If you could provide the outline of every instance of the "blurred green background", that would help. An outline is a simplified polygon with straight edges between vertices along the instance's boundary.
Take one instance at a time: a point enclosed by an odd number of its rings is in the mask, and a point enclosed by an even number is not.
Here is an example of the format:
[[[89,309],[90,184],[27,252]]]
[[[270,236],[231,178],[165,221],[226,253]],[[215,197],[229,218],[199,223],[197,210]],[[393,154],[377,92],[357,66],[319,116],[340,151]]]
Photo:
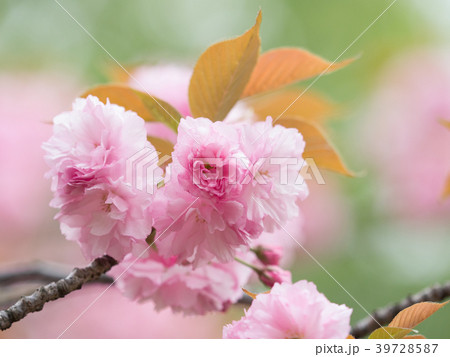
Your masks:
[[[51,70],[68,71],[88,87],[108,80],[108,71],[116,66],[108,54],[83,30],[81,25],[123,66],[170,61],[185,62],[193,65],[201,52],[214,42],[240,34],[252,25],[258,9],[262,8],[263,18],[261,33],[263,50],[283,46],[302,47],[333,61],[390,5],[391,1],[372,0],[260,1],[182,1],[60,0],[61,5],[71,14],[73,19],[53,0],[1,0],[0,5],[0,66],[3,71],[34,71]],[[352,209],[353,228],[336,248],[318,252],[316,257],[344,288],[368,310],[399,300],[429,285],[450,278],[448,262],[450,244],[444,239],[438,244],[425,244],[430,236],[449,238],[449,227],[441,223],[421,224],[414,220],[398,222],[374,207],[373,201],[377,194],[376,178],[371,174],[370,163],[363,157],[359,148],[361,141],[356,139],[354,127],[361,125],[361,114],[382,68],[398,54],[413,48],[435,46],[448,46],[449,25],[443,15],[450,8],[447,1],[416,1],[398,0],[363,36],[346,51],[342,58],[361,56],[357,61],[345,69],[321,78],[313,87],[344,107],[340,120],[331,122],[331,136],[350,167],[366,174],[356,178],[334,177]],[[301,255],[295,266],[294,278],[314,281],[330,300],[354,307],[353,322],[367,315],[345,291],[306,255]],[[418,327],[425,336],[436,338],[449,338],[450,308],[446,308]]]

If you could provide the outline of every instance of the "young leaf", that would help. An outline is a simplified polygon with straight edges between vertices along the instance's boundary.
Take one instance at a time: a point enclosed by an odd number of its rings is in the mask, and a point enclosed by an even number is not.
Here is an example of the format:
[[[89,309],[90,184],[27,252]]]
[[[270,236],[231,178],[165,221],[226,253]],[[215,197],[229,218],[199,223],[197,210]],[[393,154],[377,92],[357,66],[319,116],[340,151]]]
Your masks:
[[[326,74],[348,65],[354,59],[345,60],[338,63],[331,63],[305,50],[296,48],[279,48],[268,51],[261,55],[246,87],[241,97],[248,97],[260,93],[277,89],[292,83],[307,79],[322,73]]]
[[[261,12],[259,12],[254,26],[242,35],[233,39],[217,43],[208,48],[200,57],[195,65],[189,88],[189,101],[191,111],[194,117],[206,117],[214,121],[223,120],[227,114],[234,105],[241,95],[249,79],[258,58],[260,47],[260,42],[259,31],[261,20]]]
[[[287,117],[296,116],[306,120],[316,121],[320,121],[332,115],[335,110],[335,106],[318,94],[310,91],[303,93],[303,89],[286,89],[278,91],[264,94],[247,98],[243,101],[252,108],[262,121],[268,116],[275,118],[282,114]]]
[[[402,339],[408,334],[413,331],[413,330],[409,328],[393,327],[381,327],[371,333],[368,339]]]
[[[336,172],[348,176],[354,176],[354,174],[347,169],[337,152],[332,146],[319,126],[313,123],[294,117],[285,118],[281,117],[276,123],[284,126],[288,128],[296,128],[302,135],[306,144],[305,150],[302,158],[312,158],[318,167]]]
[[[91,89],[81,95],[83,97],[90,95],[98,97],[100,101],[106,103],[107,98],[112,103],[122,106],[126,109],[135,112],[146,121],[156,121],[163,122],[175,131],[177,131],[178,123],[181,117],[177,110],[163,100],[153,97],[147,94],[123,85],[115,84],[110,85],[102,85]]]
[[[413,305],[405,309],[398,313],[388,326],[390,327],[413,328],[420,323],[429,317],[437,311],[447,303],[422,302]]]

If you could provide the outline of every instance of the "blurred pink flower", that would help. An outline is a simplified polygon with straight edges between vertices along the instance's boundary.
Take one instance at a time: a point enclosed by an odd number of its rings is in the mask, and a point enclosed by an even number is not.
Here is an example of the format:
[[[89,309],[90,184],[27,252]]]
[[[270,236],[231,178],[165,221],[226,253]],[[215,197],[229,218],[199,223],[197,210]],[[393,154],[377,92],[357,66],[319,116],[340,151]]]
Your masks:
[[[47,153],[45,158],[50,168],[48,176],[52,178],[52,189],[56,195],[50,204],[60,210],[56,217],[61,222],[61,229],[68,239],[77,241],[88,260],[106,254],[120,260],[137,245],[143,245],[152,228],[151,218],[147,216],[152,196],[145,191],[136,189],[132,182],[126,182],[126,160],[142,150],[148,150],[155,153],[155,169],[157,160],[156,151],[147,140],[143,120],[134,113],[116,105],[102,103],[95,97],[90,96],[86,99],[76,99],[72,111],[63,113],[54,118],[54,134],[43,146]]]
[[[318,292],[315,284],[303,280],[293,284],[275,284],[270,293],[266,294],[258,294],[242,319],[225,326],[223,330],[223,338],[253,339],[258,338],[266,338],[277,339],[284,338],[319,339],[345,339],[350,331],[350,317],[353,310],[343,305],[339,305],[332,303],[322,294]]]
[[[325,184],[321,185],[314,182],[308,182],[310,193],[309,199],[302,203],[302,212],[304,217],[304,221],[302,225],[304,242],[299,241],[306,249],[312,252],[322,252],[327,251],[336,252],[336,249],[347,247],[344,243],[345,239],[352,235],[353,224],[351,207],[348,197],[342,193],[338,184],[331,175],[324,176]]]
[[[192,73],[192,69],[186,66],[171,64],[162,64],[164,65],[146,66],[142,66],[135,69],[129,81],[129,85],[136,89],[147,93],[172,105],[183,117],[190,116],[189,102],[188,93],[189,83]],[[177,136],[175,132],[166,125],[162,123],[146,123],[147,130],[149,134],[169,141],[175,144]]]
[[[142,301],[150,299],[154,302],[155,308],[159,310],[169,307],[175,312],[182,312],[187,315],[194,314],[203,314],[214,311],[225,311],[242,296],[242,286],[246,284],[252,272],[251,269],[235,261],[227,263],[219,263],[214,261],[195,269],[190,265],[177,264],[175,257],[166,259],[153,252],[147,258],[136,260],[132,255],[128,255],[122,263],[114,269],[113,273],[118,279],[116,285],[125,295],[133,300]],[[251,253],[240,254],[244,259],[249,260],[253,258]]]
[[[0,133],[0,184],[1,195],[0,206],[0,218],[2,218],[2,228],[6,228],[6,225],[14,224],[23,228],[30,224],[33,225],[41,212],[41,208],[35,209],[46,199],[45,188],[48,184],[44,179],[45,167],[40,146],[43,140],[47,138],[52,129],[50,123],[51,117],[64,108],[65,104],[70,103],[68,98],[75,92],[73,84],[65,78],[61,78],[51,74],[43,75],[33,75],[19,74],[13,75],[1,74],[0,79],[0,119],[2,126]],[[27,209],[22,208],[26,201]],[[66,85],[61,85],[58,81],[62,81]]]
[[[441,51],[416,51],[402,56],[389,65],[383,73],[368,110],[367,119],[364,123],[367,132],[364,147],[367,147],[381,181],[377,193],[383,209],[398,214],[413,217],[427,217],[439,215],[447,216],[450,211],[450,201],[442,202],[440,198],[449,169],[450,155],[450,133],[439,123],[439,119],[450,119],[450,53]]]
[[[188,91],[190,79],[192,74],[192,69],[188,66],[173,64],[162,64],[164,65],[146,66],[142,66],[135,69],[129,81],[130,86],[140,91],[147,92],[152,95],[169,103],[184,117],[191,115],[189,107]]]
[[[0,74],[0,122],[2,126],[0,133],[0,225],[1,229],[0,238],[2,249],[0,249],[0,261],[4,262],[31,259],[44,251],[45,241],[54,238],[47,227],[51,225],[52,210],[48,206],[48,202],[51,196],[48,187],[48,182],[44,177],[46,166],[42,156],[41,143],[51,135],[52,127],[50,123],[52,117],[69,106],[78,90],[78,86],[75,80],[67,76],[56,73],[35,73],[14,72]],[[46,233],[39,239],[35,239],[44,232]]]

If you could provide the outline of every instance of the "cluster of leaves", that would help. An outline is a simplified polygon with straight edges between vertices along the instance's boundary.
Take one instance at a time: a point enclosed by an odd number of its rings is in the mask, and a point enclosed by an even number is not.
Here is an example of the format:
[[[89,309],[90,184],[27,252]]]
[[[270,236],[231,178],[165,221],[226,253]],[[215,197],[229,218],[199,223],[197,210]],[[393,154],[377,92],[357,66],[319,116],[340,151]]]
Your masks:
[[[254,26],[242,35],[235,38],[217,43],[209,47],[199,58],[194,68],[189,88],[189,104],[193,117],[205,117],[215,121],[223,120],[236,103],[242,101],[254,110],[261,121],[271,115],[277,124],[298,129],[303,136],[306,143],[304,158],[313,159],[318,167],[346,175],[352,176],[325,134],[324,119],[332,113],[334,106],[319,95],[290,85],[294,83],[339,69],[353,61],[348,60],[337,63],[331,63],[302,49],[294,48],[279,48],[260,54],[260,40],[259,32],[262,16],[259,12]],[[82,96],[95,95],[102,101],[109,101],[134,111],[145,120],[163,122],[176,132],[178,123],[181,116],[172,106],[160,99],[121,84],[99,86],[86,92]],[[148,138],[162,155],[170,155],[173,149],[172,143],[153,137]]]
[[[413,330],[416,326],[432,315],[442,307],[448,303],[421,302],[413,305],[405,309],[398,313],[388,326],[379,328],[373,332],[369,337],[369,339],[425,339],[423,335],[416,334],[417,331]]]

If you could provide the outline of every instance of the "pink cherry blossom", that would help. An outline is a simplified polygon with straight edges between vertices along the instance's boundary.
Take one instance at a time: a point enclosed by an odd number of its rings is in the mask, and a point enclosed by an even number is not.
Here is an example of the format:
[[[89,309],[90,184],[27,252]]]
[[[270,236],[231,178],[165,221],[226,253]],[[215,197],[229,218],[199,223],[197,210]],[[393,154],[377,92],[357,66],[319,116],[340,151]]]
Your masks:
[[[276,339],[285,338],[320,339],[343,339],[347,337],[350,331],[350,317],[353,310],[343,305],[339,305],[332,303],[322,294],[318,292],[315,284],[303,280],[293,284],[286,283],[280,284],[275,284],[269,294],[258,294],[242,319],[225,326],[223,330],[223,338],[230,338],[246,339],[265,338]]]
[[[176,255],[179,259],[197,263],[206,262],[215,257],[222,262],[229,261],[238,247],[250,245],[251,239],[257,238],[263,229],[272,230],[279,224],[283,224],[299,214],[299,202],[307,196],[308,190],[306,185],[301,179],[299,172],[303,164],[301,157],[305,143],[296,129],[287,129],[281,126],[273,127],[271,118],[262,123],[233,125],[221,122],[212,123],[208,118],[188,118],[180,121],[178,138],[173,154],[173,162],[168,169],[166,186],[158,192],[158,204],[155,204],[155,226],[161,237],[157,244],[162,254],[167,257]]]
[[[173,153],[173,162],[169,167],[167,172],[168,178],[164,188],[158,190],[153,207],[154,225],[157,231],[157,245],[161,254],[167,257],[177,255],[180,261],[187,260],[196,264],[205,263],[216,257],[221,262],[230,261],[240,246],[248,246],[250,239],[259,235],[262,228],[259,224],[249,220],[246,211],[246,202],[242,197],[243,187],[241,182],[246,172],[239,146],[238,132],[234,126],[219,122],[214,123],[204,118],[189,118],[180,120],[178,140]]]
[[[194,269],[192,265],[177,264],[176,257],[164,258],[153,251],[146,258],[137,260],[131,255],[127,256],[123,262],[112,272],[117,278],[116,284],[125,296],[137,301],[152,300],[157,310],[169,307],[176,312],[182,312],[188,315],[193,314],[203,314],[213,311],[226,311],[230,305],[237,301],[242,295],[242,286],[246,284],[252,272],[251,269],[235,261],[223,264],[215,261]],[[243,259],[252,259],[252,253],[242,254]]]
[[[76,99],[72,111],[63,113],[55,117],[53,135],[43,146],[47,153],[45,158],[50,168],[48,176],[52,178],[52,190],[56,194],[50,205],[61,210],[55,217],[61,222],[61,229],[68,240],[76,241],[81,247],[86,258],[91,259],[107,253],[118,260],[142,244],[152,229],[151,218],[147,215],[152,196],[143,190],[136,189],[132,183],[126,181],[126,160],[142,150],[156,151],[147,140],[143,120],[134,113],[112,104],[103,104],[95,97],[90,96],[86,99]],[[153,184],[153,177],[147,177],[149,186]]]
[[[212,123],[209,119],[201,118],[188,118],[180,122],[177,143],[173,155],[172,175],[175,175],[178,182],[184,190],[197,197],[202,197],[216,201],[227,200],[239,197],[242,190],[242,178],[246,173],[246,169],[241,160],[243,156],[239,146],[239,134],[235,127],[221,122]]]
[[[253,180],[246,186],[246,194],[249,207],[248,212],[250,219],[263,222],[265,230],[272,232],[292,219],[299,216],[299,202],[306,198],[308,194],[308,188],[299,173],[304,164],[302,157],[305,145],[302,135],[295,129],[272,124],[272,118],[268,117],[265,122],[259,122],[252,124],[245,124],[240,126],[241,138],[241,149],[249,160],[252,171]]]

